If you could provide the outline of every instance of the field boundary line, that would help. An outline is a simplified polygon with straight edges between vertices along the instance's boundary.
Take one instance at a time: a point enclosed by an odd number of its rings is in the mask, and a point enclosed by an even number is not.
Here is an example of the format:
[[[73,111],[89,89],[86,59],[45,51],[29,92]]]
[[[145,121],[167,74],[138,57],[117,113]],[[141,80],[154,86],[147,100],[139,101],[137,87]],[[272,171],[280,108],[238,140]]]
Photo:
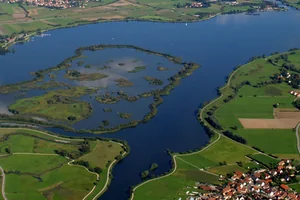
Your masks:
[[[50,134],[44,131],[34,129],[28,128],[19,127],[5,128],[1,127],[0,130],[3,129],[15,129],[22,130],[35,131],[42,134],[55,138],[61,139],[61,140],[76,141],[82,141],[82,139],[78,139],[74,138],[74,139],[62,137],[56,135]]]
[[[296,127],[296,131],[294,132],[296,132],[297,144],[297,148],[299,155],[300,153],[300,144],[299,135],[300,121]]]
[[[5,195],[5,174],[3,169],[0,165],[0,170],[2,174],[2,185],[1,189],[2,193],[2,196],[4,200],[8,200]]]
[[[219,141],[222,136],[221,134],[218,134],[218,138],[214,141],[204,148],[198,151],[187,154],[181,155],[173,155],[172,158],[174,163],[174,167],[172,171],[172,172],[169,173],[163,176],[152,179],[146,181],[141,183],[135,187],[133,189],[130,200],[133,200],[134,198],[134,191],[140,187],[150,182],[155,181],[160,179],[165,178],[172,175],[173,174],[174,174],[177,169],[177,165],[176,158],[182,159],[178,157],[182,156],[191,155],[202,152],[203,151],[207,149],[217,142]],[[207,171],[202,170],[205,172]]]
[[[19,152],[17,153],[11,153],[14,155],[30,155],[45,156],[60,156],[58,154],[44,153],[25,153]]]
[[[202,168],[198,167],[195,165],[179,157],[176,158],[184,162],[193,167],[194,167],[200,171],[202,171],[209,174],[216,176],[220,176],[216,174],[205,170]]]
[[[117,162],[116,158],[110,165],[108,168],[107,173],[106,182],[101,191],[96,194],[92,200],[94,200],[100,196],[106,189],[108,186],[110,180],[109,177],[110,176],[113,165]],[[122,155],[122,157],[126,155],[126,153],[125,151]],[[121,145],[120,142],[119,144]]]

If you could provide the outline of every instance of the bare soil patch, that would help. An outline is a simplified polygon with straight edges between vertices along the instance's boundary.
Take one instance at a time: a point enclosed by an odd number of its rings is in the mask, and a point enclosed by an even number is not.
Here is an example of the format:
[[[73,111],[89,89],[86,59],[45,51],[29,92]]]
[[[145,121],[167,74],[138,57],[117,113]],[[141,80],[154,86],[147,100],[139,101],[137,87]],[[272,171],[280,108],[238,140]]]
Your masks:
[[[294,118],[290,118],[272,119],[263,119],[245,118],[239,118],[239,120],[245,129],[288,129],[295,128],[298,123],[299,123],[300,119]]]
[[[274,116],[274,118],[279,119],[298,119],[300,122],[300,111],[297,109],[275,109]]]
[[[22,13],[15,13],[17,14],[13,14],[13,18],[16,19],[21,19],[26,18],[26,14]]]
[[[29,15],[30,16],[34,16],[38,15],[38,10],[36,9],[30,9],[29,11],[28,9]]]
[[[1,25],[0,27],[0,35],[5,35],[5,32],[3,27]]]
[[[116,7],[134,6],[141,7],[139,6],[142,6],[131,2],[129,2],[125,0],[120,0],[118,1],[107,5],[101,6],[100,6],[92,8],[78,9],[72,11],[75,12],[93,12],[107,10],[111,10],[116,9]]]

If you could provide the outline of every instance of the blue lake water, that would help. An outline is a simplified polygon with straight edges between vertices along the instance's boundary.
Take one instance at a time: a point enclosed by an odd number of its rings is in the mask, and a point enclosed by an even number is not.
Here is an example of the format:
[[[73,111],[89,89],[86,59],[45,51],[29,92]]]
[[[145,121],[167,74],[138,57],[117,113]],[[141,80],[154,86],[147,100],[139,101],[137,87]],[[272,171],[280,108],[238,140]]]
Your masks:
[[[96,24],[61,30],[50,31],[51,37],[35,38],[32,42],[14,46],[16,53],[0,56],[0,84],[9,83],[30,79],[29,72],[55,65],[65,58],[72,55],[77,47],[103,43],[108,44],[129,44],[181,57],[186,61],[192,61],[203,65],[189,77],[183,80],[180,85],[173,90],[169,96],[164,97],[164,103],[160,105],[158,114],[146,124],[141,124],[134,128],[127,129],[111,134],[105,134],[100,136],[122,139],[127,141],[131,148],[131,154],[113,168],[113,174],[114,178],[107,192],[99,198],[103,200],[120,199],[127,199],[127,191],[130,186],[138,184],[141,180],[139,176],[140,172],[146,169],[155,161],[159,166],[157,174],[170,170],[170,158],[166,152],[166,148],[175,151],[186,151],[195,148],[199,148],[208,142],[208,138],[195,116],[197,108],[203,103],[216,97],[216,88],[224,84],[225,78],[235,66],[247,62],[251,57],[278,51],[286,51],[291,48],[300,47],[300,12],[291,9],[287,12],[265,12],[258,16],[251,16],[243,14],[219,16],[210,20],[196,23],[182,24],[135,22],[123,22]],[[56,132],[66,135],[77,135],[56,129],[50,129]]]

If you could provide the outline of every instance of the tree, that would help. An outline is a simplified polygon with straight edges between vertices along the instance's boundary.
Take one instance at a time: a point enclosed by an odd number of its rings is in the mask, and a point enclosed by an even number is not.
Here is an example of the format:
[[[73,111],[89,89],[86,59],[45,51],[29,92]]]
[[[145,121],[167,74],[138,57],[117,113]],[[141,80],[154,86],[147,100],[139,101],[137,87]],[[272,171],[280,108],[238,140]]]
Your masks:
[[[76,117],[74,116],[69,116],[68,119],[70,121],[76,121]]]
[[[144,179],[148,177],[149,173],[148,169],[147,171],[146,169],[145,171],[143,171],[140,175],[142,179]]]
[[[103,173],[102,172],[103,170],[99,167],[95,167],[94,170],[97,174]]]
[[[300,99],[297,99],[297,100],[293,102],[293,104],[296,108],[300,109]]]
[[[150,167],[150,171],[153,171],[157,169],[158,168],[158,164],[157,163],[153,163]]]

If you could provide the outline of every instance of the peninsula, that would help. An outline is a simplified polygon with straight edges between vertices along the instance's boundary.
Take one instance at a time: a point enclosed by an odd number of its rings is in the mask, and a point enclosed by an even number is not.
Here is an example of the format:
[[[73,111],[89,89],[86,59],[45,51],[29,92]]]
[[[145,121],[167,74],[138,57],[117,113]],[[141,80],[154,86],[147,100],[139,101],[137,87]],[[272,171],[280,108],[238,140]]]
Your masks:
[[[219,97],[211,102],[204,104],[203,108],[199,110],[198,118],[210,137],[210,143],[202,149],[183,153],[172,153],[172,168],[170,172],[156,178],[148,180],[132,189],[131,199],[204,199],[208,197],[220,199],[224,198],[245,197],[261,197],[274,198],[285,197],[289,199],[295,199],[299,196],[300,188],[298,176],[300,167],[298,122],[300,122],[299,100],[300,70],[300,51],[292,48],[288,53],[275,53],[268,57],[264,56],[252,58],[250,62],[242,66],[237,67],[229,77],[226,85],[219,89]],[[252,177],[257,177],[253,181]]]
[[[48,133],[43,131],[25,128],[0,128],[0,167],[3,171],[2,197],[5,199],[50,199],[54,198],[63,199],[94,199],[100,196],[107,188],[110,182],[112,167],[128,153],[126,145],[116,142],[107,140],[71,139],[57,136],[52,133]]]

